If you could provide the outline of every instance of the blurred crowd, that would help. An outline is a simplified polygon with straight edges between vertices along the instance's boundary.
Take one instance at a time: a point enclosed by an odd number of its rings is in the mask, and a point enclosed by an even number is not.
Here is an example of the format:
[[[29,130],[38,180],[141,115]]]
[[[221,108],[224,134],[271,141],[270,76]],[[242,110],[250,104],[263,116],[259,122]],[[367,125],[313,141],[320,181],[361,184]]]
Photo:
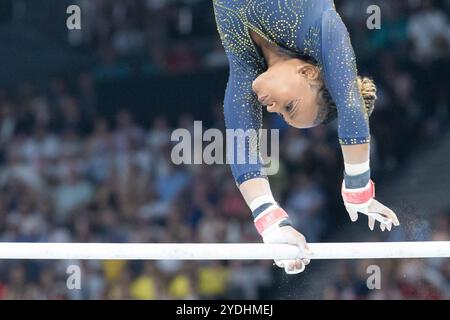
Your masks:
[[[109,242],[261,242],[251,220],[249,211],[235,185],[228,165],[194,165],[176,166],[172,163],[170,135],[174,128],[186,128],[193,131],[194,118],[188,113],[179,115],[174,122],[165,114],[155,115],[150,126],[145,126],[126,109],[119,110],[111,120],[98,111],[98,80],[121,78],[141,72],[151,75],[194,72],[203,68],[224,67],[227,63],[215,30],[210,1],[165,1],[161,0],[129,1],[96,0],[80,2],[87,14],[87,27],[77,44],[98,49],[100,60],[90,71],[69,79],[55,78],[46,85],[21,84],[14,92],[0,91],[0,241]],[[448,123],[450,108],[448,86],[450,71],[449,1],[385,1],[381,4],[383,29],[370,32],[364,28],[366,15],[356,10],[353,1],[336,1],[351,34],[361,73],[373,76],[378,86],[378,104],[371,120],[372,136],[372,163],[375,174],[391,173],[402,165],[417,145],[437,138]],[[275,269],[270,261],[254,262],[104,261],[0,261],[0,299],[118,299],[275,298]],[[336,222],[336,208],[342,208],[339,191],[342,164],[335,125],[303,131],[287,127],[278,116],[267,115],[264,126],[281,129],[280,173],[270,178],[274,194],[290,215],[294,223],[310,242],[323,241]],[[383,275],[382,290],[368,291],[366,284],[366,266],[381,262],[363,261],[354,264],[342,263],[324,293],[323,298],[356,299],[400,298],[449,298],[450,263],[434,259],[429,261],[408,260],[403,262],[383,261],[380,265]],[[424,239],[449,240],[449,213],[448,208],[432,217],[430,230]],[[82,276],[81,290],[69,290],[66,285],[69,265],[79,265]],[[223,129],[221,103],[213,100],[210,106],[198,106],[209,111],[212,127]]]
[[[89,13],[85,18],[84,23],[87,27],[73,40],[73,45],[97,50],[99,57],[99,64],[96,71],[98,77],[124,76],[136,73],[150,75],[157,73],[176,74],[195,71],[200,68],[223,67],[227,65],[227,60],[217,35],[211,1],[193,0],[174,1],[170,0],[151,0],[121,1],[98,0],[94,1],[84,1],[80,3],[82,9]]]
[[[92,119],[93,128],[83,135],[80,126],[88,123],[87,116],[80,114],[80,103],[72,97],[55,97],[54,103],[49,96],[32,94],[18,105],[8,103],[3,105],[2,136],[2,163],[0,177],[0,236],[2,241],[122,242],[236,242],[257,240],[255,232],[250,228],[248,211],[236,189],[226,166],[174,167],[170,158],[170,130],[164,117],[158,117],[150,129],[146,130],[134,122],[131,114],[126,111],[118,112],[113,128],[102,118]],[[65,287],[66,272],[64,268],[74,262],[41,262],[23,262],[1,263],[2,298],[72,298],[71,293],[78,298],[170,298],[207,297],[224,295],[229,286],[224,284],[234,280],[240,288],[239,272],[252,274],[255,284],[268,283],[267,269],[262,265],[248,266],[239,264],[232,266],[219,263],[191,264],[178,261],[149,263],[112,261],[81,263],[83,279],[82,290],[70,292]],[[39,113],[32,111],[39,107]],[[237,271],[231,274],[231,268]]]
[[[363,260],[352,262],[347,261],[338,263],[335,273],[329,275],[329,283],[323,293],[323,299],[387,299],[391,300],[406,299],[432,299],[450,299],[450,258],[434,258],[432,259]],[[450,208],[434,213],[430,221],[416,222],[410,225],[406,224],[400,230],[400,234],[394,233],[390,234],[388,241],[397,241],[413,239],[419,241],[450,241]],[[379,271],[380,280],[377,284],[379,290],[370,290],[369,287],[376,284],[375,280],[369,277]],[[374,236],[371,240],[381,240]]]

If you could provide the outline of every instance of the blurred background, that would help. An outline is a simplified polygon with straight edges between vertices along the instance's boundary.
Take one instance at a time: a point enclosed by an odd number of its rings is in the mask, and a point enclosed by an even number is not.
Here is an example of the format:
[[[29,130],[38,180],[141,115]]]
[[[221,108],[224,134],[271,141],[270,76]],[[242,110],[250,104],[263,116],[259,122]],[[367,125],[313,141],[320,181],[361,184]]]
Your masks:
[[[193,129],[193,120],[202,120],[204,126],[223,129],[222,103],[228,72],[227,62],[217,32],[210,0],[60,0],[56,1],[0,0],[0,207],[0,241],[121,242],[260,242],[249,211],[240,195],[227,165],[174,166],[170,160],[170,134],[174,128]],[[290,129],[277,116],[265,115],[265,127],[281,129],[281,161],[279,174],[270,178],[274,194],[309,242],[340,241],[450,240],[450,78],[450,0],[364,1],[337,0],[336,5],[351,35],[361,75],[372,76],[378,86],[379,101],[371,118],[373,178],[377,185],[377,198],[397,212],[402,225],[390,233],[370,232],[364,217],[352,225],[342,204],[340,193],[343,165],[334,125],[306,130]],[[399,299],[450,299],[450,259],[417,260],[314,261],[300,276],[288,276],[270,262],[89,261],[0,261],[0,299]],[[81,7],[81,30],[66,30],[66,8],[73,3]],[[82,290],[68,290],[66,268],[72,264],[80,265],[82,273]],[[366,29],[367,7],[373,3],[381,7],[381,30]],[[381,267],[381,290],[368,290],[366,267],[375,263]]]

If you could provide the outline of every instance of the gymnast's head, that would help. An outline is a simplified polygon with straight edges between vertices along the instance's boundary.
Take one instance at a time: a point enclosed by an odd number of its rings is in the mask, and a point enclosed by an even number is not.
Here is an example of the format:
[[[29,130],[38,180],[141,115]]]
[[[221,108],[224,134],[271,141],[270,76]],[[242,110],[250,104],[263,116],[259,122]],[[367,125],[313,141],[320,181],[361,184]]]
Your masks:
[[[259,100],[262,105],[267,107],[267,111],[277,113],[290,125],[297,128],[308,128],[323,124],[331,123],[337,116],[337,108],[325,86],[321,72],[314,63],[293,57],[292,59],[284,60],[271,66],[254,80],[252,87]],[[358,77],[358,85],[364,100],[366,111],[370,117],[374,107],[376,96],[376,87],[372,80],[368,78]]]

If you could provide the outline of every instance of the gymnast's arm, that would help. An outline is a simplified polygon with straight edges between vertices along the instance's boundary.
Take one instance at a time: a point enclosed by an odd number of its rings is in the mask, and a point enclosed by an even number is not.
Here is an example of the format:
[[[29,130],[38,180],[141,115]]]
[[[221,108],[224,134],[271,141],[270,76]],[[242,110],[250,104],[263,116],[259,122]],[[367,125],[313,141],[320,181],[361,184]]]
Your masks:
[[[232,53],[228,52],[227,54],[229,62],[230,71],[224,98],[224,110],[225,124],[228,134],[241,130],[259,130],[262,126],[262,109],[251,87],[253,81],[257,75],[255,70]],[[238,144],[236,140],[232,140],[227,137],[227,160],[230,164],[233,176],[246,203],[250,206],[254,199],[263,196],[272,196],[269,182],[262,172],[262,167],[261,163],[250,164],[247,157],[250,152],[251,143],[257,143],[246,137],[244,144]],[[247,159],[244,163],[239,163],[238,158],[239,155],[245,155]]]
[[[392,224],[399,225],[398,220],[394,212],[374,199],[375,189],[370,174],[370,144],[369,116],[366,110],[364,101],[358,85],[356,60],[347,29],[339,15],[333,8],[324,12],[322,16],[321,55],[325,84],[336,105],[338,114],[338,134],[344,160],[345,168],[342,192],[344,203],[352,221],[356,221],[360,212],[368,215],[369,226],[372,230],[376,219],[381,222],[380,226],[382,230],[391,228]],[[370,214],[376,212],[377,218]]]
[[[231,53],[227,53],[230,66],[230,72],[224,99],[224,111],[225,123],[227,131],[227,160],[230,164],[232,173],[242,195],[249,207],[255,199],[265,196],[272,197],[272,194],[268,178],[263,174],[261,162],[251,163],[249,157],[251,149],[258,148],[258,141],[245,136],[245,143],[237,143],[238,139],[230,140],[230,134],[241,130],[246,131],[253,130],[257,132],[262,126],[262,109],[252,89],[252,83],[257,75],[256,71],[250,66]],[[243,162],[238,159],[241,155],[245,156],[245,161]]]
[[[231,163],[232,173],[244,199],[251,210],[255,226],[265,243],[286,243],[299,246],[305,252],[309,252],[304,236],[292,227],[286,213],[273,198],[269,182],[263,172],[259,157],[257,162],[251,161],[249,156],[251,152],[259,152],[258,140],[245,135],[245,141],[237,143],[228,138],[229,132],[253,130],[257,132],[262,127],[262,109],[251,87],[253,81],[257,75],[257,71],[243,61],[228,53],[230,65],[230,74],[226,90],[224,102],[224,112],[227,131],[227,161]],[[278,266],[285,269],[285,273],[292,274],[302,272],[310,260],[300,259],[275,261]],[[239,155],[245,155],[245,161],[238,161]]]
[[[345,163],[361,163],[369,160],[369,145],[370,137],[368,116],[365,110],[364,101],[359,89],[357,79],[357,69],[355,56],[347,29],[339,15],[333,8],[324,12],[322,18],[322,47],[321,54],[325,84],[337,107],[338,115],[338,135],[342,150]]]
[[[252,139],[251,135],[258,132],[262,125],[262,109],[257,100],[256,96],[253,92],[251,86],[253,81],[256,77],[256,71],[252,67],[241,60],[231,53],[228,53],[230,68],[230,72],[224,99],[224,109],[225,123],[227,131],[227,160],[230,164],[233,175],[237,184],[240,185],[249,180],[255,178],[266,180],[262,172],[262,166],[260,161],[251,161],[250,157],[250,153],[258,147],[256,139]],[[239,138],[231,139],[232,134],[239,135]]]

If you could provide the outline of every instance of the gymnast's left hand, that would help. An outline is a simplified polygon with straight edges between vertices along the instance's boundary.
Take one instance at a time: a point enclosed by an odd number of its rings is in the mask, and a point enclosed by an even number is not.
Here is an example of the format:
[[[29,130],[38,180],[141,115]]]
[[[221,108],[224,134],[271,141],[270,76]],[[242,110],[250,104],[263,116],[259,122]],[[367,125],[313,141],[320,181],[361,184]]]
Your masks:
[[[393,225],[399,227],[400,223],[396,215],[392,210],[375,199],[374,200],[375,192],[375,186],[371,179],[366,188],[354,189],[346,189],[344,182],[342,188],[342,195],[346,209],[350,217],[351,221],[355,222],[358,218],[358,214],[360,213],[368,216],[368,225],[371,230],[374,230],[375,225],[375,221],[379,221],[381,231],[387,230],[390,231]]]

